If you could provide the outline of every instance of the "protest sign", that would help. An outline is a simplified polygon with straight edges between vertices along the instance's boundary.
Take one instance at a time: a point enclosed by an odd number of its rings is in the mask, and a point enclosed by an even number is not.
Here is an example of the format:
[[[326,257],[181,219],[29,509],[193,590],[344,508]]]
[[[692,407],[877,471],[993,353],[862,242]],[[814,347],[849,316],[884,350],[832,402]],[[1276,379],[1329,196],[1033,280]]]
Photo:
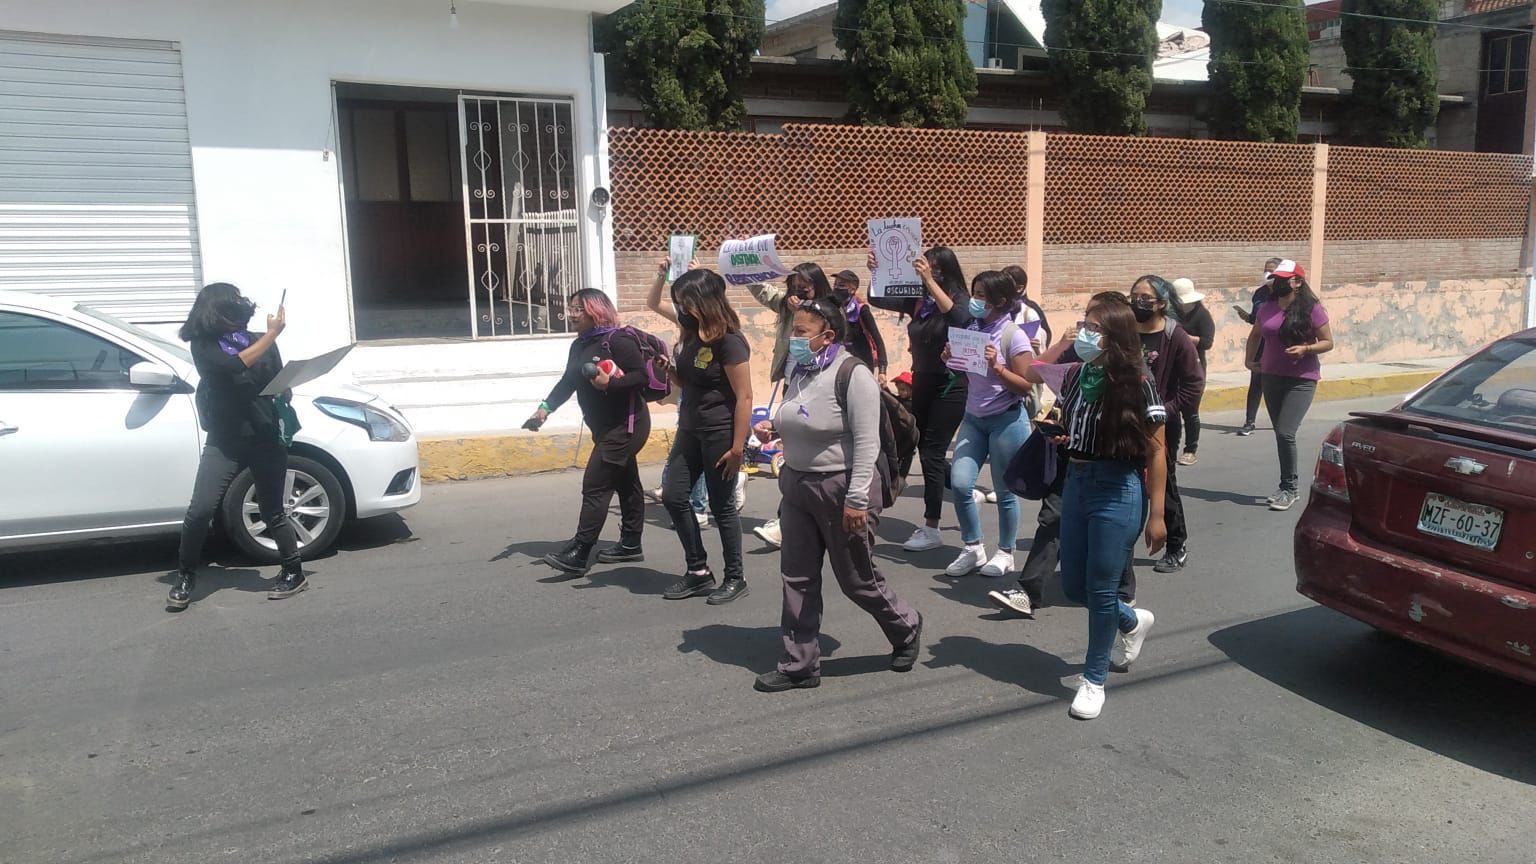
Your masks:
[[[698,238],[694,235],[672,235],[669,239],[669,263],[668,281],[674,281],[689,269],[689,264],[693,260]]]
[[[921,220],[917,218],[895,218],[891,219],[872,219],[867,222],[869,244],[876,258],[876,265],[869,293],[869,297],[923,297],[925,290],[912,265],[915,258],[922,253]]]
[[[949,332],[950,368],[982,375],[988,374],[989,365],[985,358],[985,352],[990,343],[990,335],[982,331],[975,331],[954,327],[950,327]]]
[[[719,257],[720,273],[727,282],[734,285],[746,285],[769,281],[786,275],[791,271],[781,262],[776,249],[776,234],[765,234],[742,240],[727,240],[722,244]]]

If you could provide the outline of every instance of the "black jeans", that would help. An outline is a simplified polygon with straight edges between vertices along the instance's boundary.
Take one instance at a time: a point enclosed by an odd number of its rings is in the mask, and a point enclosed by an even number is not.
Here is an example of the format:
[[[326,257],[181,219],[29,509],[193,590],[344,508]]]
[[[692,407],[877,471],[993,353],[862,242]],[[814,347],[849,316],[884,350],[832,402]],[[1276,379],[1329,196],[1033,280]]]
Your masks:
[[[724,561],[724,579],[744,578],[741,527],[735,501],[736,474],[724,477],[715,463],[735,445],[733,430],[688,430],[678,429],[666,468],[666,484],[662,492],[664,506],[671,518],[684,551],[687,570],[691,572],[708,569],[708,557],[702,541],[702,533],[689,501],[693,486],[701,476],[705,478],[710,507],[720,536]]]
[[[1177,462],[1177,443],[1180,439],[1182,423],[1178,413],[1170,413],[1165,428],[1165,452],[1167,471],[1165,490],[1165,523],[1167,531],[1167,552],[1179,552],[1185,548],[1188,538],[1187,526],[1176,476]]]
[[[1058,473],[1046,496],[1041,502],[1036,531],[1028,555],[1020,573],[1019,584],[1036,606],[1042,605],[1045,580],[1057,569],[1060,559],[1060,518],[1068,464],[1066,452],[1058,451]],[[1122,576],[1119,597],[1128,603],[1136,597],[1136,578],[1133,565],[1134,553],[1128,557]]]
[[[1298,492],[1298,460],[1296,435],[1315,395],[1317,381],[1283,376],[1270,375],[1263,378],[1264,399],[1275,431],[1281,474],[1280,488],[1292,492]]]
[[[1258,371],[1251,371],[1246,404],[1245,425],[1252,426],[1256,423],[1261,400],[1263,396],[1263,377]]]
[[[276,542],[281,560],[285,566],[299,564],[297,534],[289,519],[283,498],[286,482],[288,451],[274,435],[269,438],[241,438],[223,441],[209,439],[205,446],[198,467],[191,501],[183,523],[179,552],[179,568],[193,573],[200,564],[204,544],[216,511],[232,479],[244,468],[249,468],[253,474],[256,499],[270,537]]]
[[[647,440],[650,431],[649,417],[637,417],[635,433],[629,433],[626,428],[612,430],[600,436],[594,433],[594,445],[583,477],[581,510],[574,540],[591,545],[597,541],[607,520],[611,500],[617,492],[621,517],[620,539],[627,545],[639,545],[644,525],[644,489],[638,469],[637,454]]]
[[[913,377],[913,413],[919,429],[918,458],[922,469],[924,485],[924,519],[934,521],[941,518],[949,481],[948,450],[964,417],[967,387],[963,376],[952,377],[943,371]]]

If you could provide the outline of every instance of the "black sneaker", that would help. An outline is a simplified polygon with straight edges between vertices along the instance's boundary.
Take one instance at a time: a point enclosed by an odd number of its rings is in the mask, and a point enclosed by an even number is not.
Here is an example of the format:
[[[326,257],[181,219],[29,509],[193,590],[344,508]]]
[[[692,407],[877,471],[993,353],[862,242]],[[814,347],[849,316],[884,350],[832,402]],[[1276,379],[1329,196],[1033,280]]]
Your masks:
[[[192,594],[195,590],[196,578],[194,573],[182,571],[178,573],[178,581],[170,590],[167,601],[167,609],[171,611],[178,611],[186,609],[190,603]]]
[[[807,689],[819,687],[820,681],[820,675],[815,675],[800,677],[793,677],[777,670],[757,676],[753,688],[759,692],[774,693],[795,689]]]
[[[662,593],[663,599],[674,600],[685,599],[696,596],[710,594],[716,589],[716,580],[713,574],[707,571],[701,574],[687,573]]]
[[[571,540],[560,552],[547,554],[542,558],[546,563],[570,577],[574,578],[585,575],[590,568],[592,544]]]
[[[645,560],[642,547],[638,540],[633,541],[621,540],[619,543],[601,550],[596,554],[596,561],[603,563],[611,563],[637,562]]]
[[[894,649],[891,656],[890,669],[896,672],[908,672],[913,668],[921,652],[922,646],[921,639],[923,619],[920,613],[911,640],[907,643]]]
[[[727,578],[718,589],[711,593],[707,601],[707,605],[722,605],[733,601],[749,593],[749,588],[743,578]]]
[[[1182,549],[1175,551],[1170,549],[1154,566],[1154,572],[1161,573],[1172,573],[1183,569],[1187,563],[1188,557],[1188,549]]]
[[[279,580],[268,593],[268,599],[284,599],[295,595],[305,590],[309,587],[301,567],[285,565]]]
[[[1237,431],[1237,435],[1241,437],[1247,437],[1253,435],[1256,430],[1254,423],[1246,423]]]

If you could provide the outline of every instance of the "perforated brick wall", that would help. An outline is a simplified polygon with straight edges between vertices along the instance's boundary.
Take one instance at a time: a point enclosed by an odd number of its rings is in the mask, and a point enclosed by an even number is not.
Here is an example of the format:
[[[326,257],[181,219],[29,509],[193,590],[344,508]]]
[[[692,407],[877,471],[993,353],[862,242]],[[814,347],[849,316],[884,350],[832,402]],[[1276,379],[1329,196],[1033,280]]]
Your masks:
[[[1326,204],[1326,240],[1390,240],[1420,238],[1454,239],[1524,236],[1531,190],[1532,158],[1521,155],[1342,147],[1330,147],[1328,164],[1328,196]]]

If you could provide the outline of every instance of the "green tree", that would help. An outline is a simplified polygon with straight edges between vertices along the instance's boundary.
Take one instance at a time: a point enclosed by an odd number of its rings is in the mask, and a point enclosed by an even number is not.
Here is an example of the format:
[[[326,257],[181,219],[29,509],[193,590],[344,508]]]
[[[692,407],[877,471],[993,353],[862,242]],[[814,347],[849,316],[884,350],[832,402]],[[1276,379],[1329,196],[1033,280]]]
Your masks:
[[[1156,28],[1162,5],[1161,0],[1043,0],[1042,9],[1046,21],[1045,46],[1049,54],[1050,66],[1060,88],[1062,118],[1071,131],[1098,134],[1142,135],[1146,130],[1144,109],[1152,86],[1152,67],[1159,41]]]
[[[962,0],[839,0],[836,22],[838,44],[847,58],[848,94],[851,120],[870,125],[882,125],[959,128],[965,123],[969,101],[977,94],[977,75],[964,41],[964,5]]]
[[[1393,147],[1427,147],[1425,132],[1438,119],[1438,64],[1434,41],[1438,8],[1434,0],[1343,0],[1342,40],[1353,85],[1348,101],[1353,138],[1365,144]]]
[[[1205,0],[1202,24],[1211,41],[1211,59],[1208,66],[1212,94],[1208,122],[1213,137],[1268,142],[1295,142],[1299,126],[1301,93],[1310,59],[1303,0],[1277,0],[1276,5],[1262,6],[1226,0]]]
[[[751,58],[757,50],[764,30],[764,0],[638,0],[611,16],[598,30],[599,47],[607,51],[616,81],[624,92],[638,99],[649,122],[660,128],[699,130],[739,130],[747,114],[739,88],[751,72]]]

